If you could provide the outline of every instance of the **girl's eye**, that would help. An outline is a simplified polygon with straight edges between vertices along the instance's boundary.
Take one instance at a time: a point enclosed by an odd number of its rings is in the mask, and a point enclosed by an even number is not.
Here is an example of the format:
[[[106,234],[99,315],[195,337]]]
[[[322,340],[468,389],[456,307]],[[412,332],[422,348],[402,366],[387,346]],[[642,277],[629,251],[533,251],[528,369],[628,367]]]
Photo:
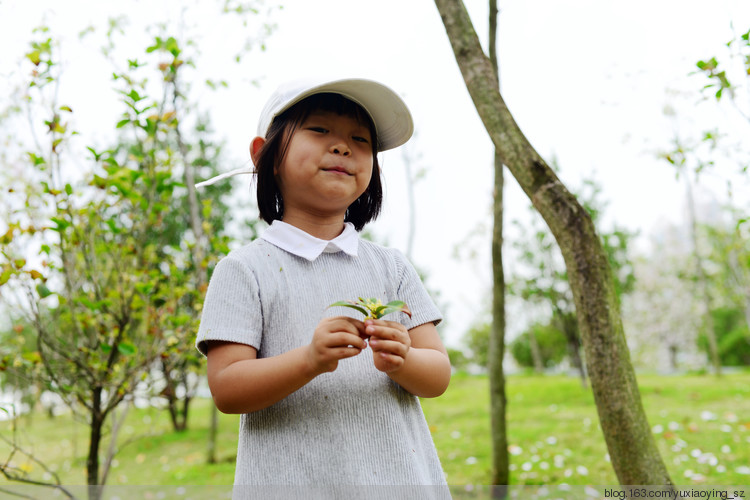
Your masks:
[[[326,133],[327,131],[328,130],[322,127],[312,126],[313,127],[309,127],[309,130],[320,133]]]
[[[353,139],[355,141],[365,143],[369,143],[369,141],[367,138],[359,136],[354,136]]]

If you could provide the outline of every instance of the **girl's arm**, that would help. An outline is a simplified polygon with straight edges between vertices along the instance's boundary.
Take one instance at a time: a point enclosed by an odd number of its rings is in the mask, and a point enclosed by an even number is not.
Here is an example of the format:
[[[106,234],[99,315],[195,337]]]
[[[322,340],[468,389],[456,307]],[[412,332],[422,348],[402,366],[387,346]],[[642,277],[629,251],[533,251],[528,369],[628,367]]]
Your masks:
[[[447,352],[433,323],[423,324],[408,331],[400,323],[382,320],[366,320],[365,325],[365,333],[371,336],[369,341],[373,351],[373,357],[376,368],[388,374],[390,378],[414,395],[427,398],[440,396],[447,389],[451,375],[451,367]]]
[[[209,386],[217,408],[224,413],[248,413],[265,408],[283,399],[305,385],[318,375],[335,370],[339,360],[357,355],[367,346],[363,340],[364,326],[361,321],[346,317],[324,318],[317,326],[310,344],[273,357],[258,359],[256,349],[248,345],[238,343],[213,341],[208,344],[208,365],[207,370]]]

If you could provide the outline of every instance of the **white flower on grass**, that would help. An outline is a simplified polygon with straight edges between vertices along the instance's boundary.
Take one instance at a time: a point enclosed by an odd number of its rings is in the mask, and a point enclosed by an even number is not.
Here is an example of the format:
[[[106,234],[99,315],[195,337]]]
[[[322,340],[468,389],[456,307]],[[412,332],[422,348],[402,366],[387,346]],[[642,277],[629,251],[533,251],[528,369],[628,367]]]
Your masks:
[[[588,470],[585,466],[581,465],[580,465],[576,467],[576,472],[580,475],[584,476],[588,475],[589,471]]]
[[[557,442],[557,438],[553,436],[549,436],[546,441],[550,445],[555,445]]]
[[[555,467],[559,468],[563,468],[564,464],[564,457],[558,454],[553,457],[553,462]]]
[[[672,431],[675,431],[680,429],[680,425],[678,422],[670,421],[668,425],[668,429]]]
[[[473,465],[477,463],[478,461],[476,457],[472,456],[469,456],[465,461],[466,464],[469,465]]]
[[[732,432],[732,428],[730,425],[724,424],[720,427],[721,432],[729,433]]]
[[[725,466],[720,464],[720,465],[717,466],[715,470],[719,473],[723,473],[727,470]]]
[[[738,420],[738,418],[736,414],[730,412],[730,413],[725,414],[725,418],[728,422],[732,423],[736,423]]]
[[[550,467],[548,462],[545,461],[541,461],[539,465],[540,469],[544,470],[548,470],[549,468]]]
[[[721,452],[725,454],[727,454],[731,453],[731,447],[727,445],[723,445],[721,448]]]
[[[522,465],[522,470],[526,471],[530,471],[532,468],[532,464],[529,462],[524,462]]]
[[[659,434],[663,432],[664,430],[663,426],[658,424],[654,426],[653,425],[652,432],[655,434]]]
[[[750,475],[750,467],[746,466],[740,466],[736,468],[735,467],[735,472],[739,474],[746,475]]]
[[[454,430],[456,431],[451,432],[451,437],[454,439],[459,439],[461,436],[462,435],[460,431]]]
[[[691,451],[690,454],[693,458],[697,458],[701,456],[702,453],[701,450],[696,448]]]
[[[717,420],[717,415],[711,411],[705,410],[701,412],[700,416],[702,420],[707,421]]]
[[[521,455],[519,454],[523,453],[523,449],[520,446],[513,444],[512,444],[508,447],[508,451],[511,455],[516,456]]]
[[[687,478],[692,478],[694,471],[690,469],[688,469],[684,471],[683,475]]]
[[[584,490],[585,494],[589,497],[594,498],[600,498],[602,497],[601,493],[597,490],[590,486],[586,486]]]

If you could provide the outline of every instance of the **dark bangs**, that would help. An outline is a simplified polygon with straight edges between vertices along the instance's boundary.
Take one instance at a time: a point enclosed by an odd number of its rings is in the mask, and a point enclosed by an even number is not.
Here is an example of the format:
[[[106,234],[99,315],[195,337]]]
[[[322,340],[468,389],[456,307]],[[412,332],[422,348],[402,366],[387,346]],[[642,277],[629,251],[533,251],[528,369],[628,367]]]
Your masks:
[[[275,220],[283,219],[284,206],[282,196],[275,179],[274,170],[281,164],[293,135],[299,126],[314,112],[329,112],[354,118],[360,125],[367,127],[370,132],[373,155],[373,169],[370,182],[366,191],[348,207],[344,221],[352,223],[359,232],[367,223],[377,218],[381,209],[382,201],[382,185],[380,177],[380,169],[377,158],[378,140],[375,127],[370,116],[361,106],[339,94],[331,93],[320,93],[304,99],[274,119],[267,134],[265,143],[258,153],[255,172],[257,176],[257,200],[261,219],[270,224]]]

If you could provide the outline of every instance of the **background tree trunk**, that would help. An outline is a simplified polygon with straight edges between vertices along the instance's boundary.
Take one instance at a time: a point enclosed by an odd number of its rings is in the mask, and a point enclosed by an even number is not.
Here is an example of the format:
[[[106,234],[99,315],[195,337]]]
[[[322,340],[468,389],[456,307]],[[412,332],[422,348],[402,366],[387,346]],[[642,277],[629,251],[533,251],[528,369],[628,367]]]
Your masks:
[[[619,305],[608,260],[590,217],[585,210],[563,185],[551,169],[531,146],[513,119],[500,94],[490,61],[484,54],[468,14],[461,0],[435,0],[466,85],[484,125],[503,161],[546,222],[557,241],[564,258],[575,300],[590,378],[601,425],[615,472],[622,485],[673,485],[654,441],[642,404],[623,331]]]
[[[492,456],[492,475],[491,480],[493,485],[508,485],[510,481],[506,411],[507,403],[503,363],[505,350],[505,282],[502,252],[503,241],[504,169],[501,157],[496,150],[494,157],[494,190],[493,213],[492,254],[493,284],[492,321],[488,352],[488,365],[490,388]],[[489,0],[489,52],[494,74],[499,84],[499,70],[496,46],[497,24],[498,11],[497,0]],[[504,488],[494,491],[494,497],[504,498],[507,492]]]

